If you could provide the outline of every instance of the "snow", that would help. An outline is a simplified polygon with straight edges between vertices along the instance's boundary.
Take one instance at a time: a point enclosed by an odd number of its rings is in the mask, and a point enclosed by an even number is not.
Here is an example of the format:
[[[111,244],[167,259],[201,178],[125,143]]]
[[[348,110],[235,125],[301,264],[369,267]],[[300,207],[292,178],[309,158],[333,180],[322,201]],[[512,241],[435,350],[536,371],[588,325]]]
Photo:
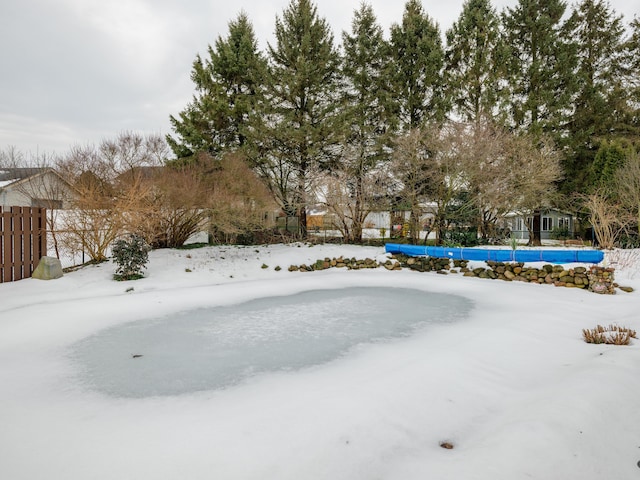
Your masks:
[[[639,342],[626,346],[585,344],[581,329],[614,323],[639,331],[637,264],[627,263],[615,278],[637,291],[605,297],[580,290],[407,271],[333,269],[310,273],[288,272],[286,268],[326,257],[386,258],[383,248],[331,245],[310,247],[296,244],[252,247],[212,247],[194,250],[161,250],[152,252],[146,278],[133,282],[114,282],[112,264],[86,267],[53,281],[25,280],[0,286],[0,478],[15,479],[294,479],[632,479],[640,475]],[[320,338],[323,345],[345,332],[339,322],[320,315],[296,325],[289,317],[275,322],[267,311],[292,308],[289,296],[324,289],[324,299],[361,287],[397,288],[412,296],[450,294],[437,318],[472,309],[445,322],[409,320],[404,326],[367,335],[359,331],[337,349],[305,363],[293,362],[307,338]],[[188,346],[207,338],[249,352],[251,343],[263,352],[275,341],[276,363],[261,371],[247,371],[220,385],[157,393],[145,388],[132,395],[104,387],[103,374],[113,381],[158,362],[151,337],[163,341],[180,334],[183,323],[192,336],[177,338],[180,368],[190,365],[206,378],[215,360]],[[226,308],[246,302],[244,313],[265,301],[265,310],[238,317],[237,329]],[[416,312],[402,299],[394,303],[389,322]],[[303,311],[315,300],[306,298],[299,303]],[[444,440],[455,445],[451,451],[439,446]],[[197,315],[215,311],[214,319]],[[249,367],[259,366],[259,352]],[[147,373],[158,380],[158,368]],[[348,313],[347,301],[337,312]],[[139,337],[124,334],[139,329]],[[326,317],[340,315],[327,309]]]

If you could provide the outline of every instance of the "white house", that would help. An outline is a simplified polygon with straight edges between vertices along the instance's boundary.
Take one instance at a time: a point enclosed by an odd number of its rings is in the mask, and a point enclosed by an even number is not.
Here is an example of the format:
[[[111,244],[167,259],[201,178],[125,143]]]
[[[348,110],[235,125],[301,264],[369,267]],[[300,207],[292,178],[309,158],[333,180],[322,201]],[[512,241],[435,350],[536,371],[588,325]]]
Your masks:
[[[56,172],[51,168],[0,168],[0,206],[7,208],[12,206],[29,207],[43,207],[49,209],[64,209],[69,208],[69,204],[73,194],[73,187]]]

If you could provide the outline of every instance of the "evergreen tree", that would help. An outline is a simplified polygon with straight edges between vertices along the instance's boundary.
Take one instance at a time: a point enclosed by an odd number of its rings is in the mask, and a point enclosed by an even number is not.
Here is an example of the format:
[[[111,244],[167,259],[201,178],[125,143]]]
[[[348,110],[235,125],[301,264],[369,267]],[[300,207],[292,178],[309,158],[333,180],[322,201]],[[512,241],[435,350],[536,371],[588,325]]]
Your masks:
[[[372,187],[375,183],[370,180],[380,163],[388,158],[385,149],[391,124],[389,117],[390,96],[384,72],[388,64],[387,51],[382,29],[378,23],[372,7],[363,3],[354,14],[351,33],[343,32],[343,43],[344,53],[342,71],[346,83],[343,98],[345,125],[347,129],[346,147],[339,166],[333,173],[344,179],[343,185],[348,191],[349,204],[347,210],[348,217],[345,226],[349,233],[347,241],[361,242],[363,224],[378,194]],[[336,209],[344,209],[343,205]]]
[[[585,185],[595,155],[603,139],[610,138],[621,134],[620,116],[615,113],[627,102],[624,83],[624,29],[621,16],[615,16],[606,0],[583,0],[576,5],[568,22],[568,26],[577,49],[578,64],[576,74],[578,86],[568,140],[570,149],[565,163],[566,179],[563,188],[566,192],[575,191],[585,191],[589,187]]]
[[[486,117],[493,117],[497,112],[501,92],[504,88],[504,48],[501,39],[499,18],[489,0],[466,0],[460,17],[446,33],[447,44],[445,54],[444,85],[446,96],[456,116],[466,122],[475,122]]]
[[[266,68],[266,63],[258,48],[252,24],[245,13],[240,13],[236,20],[229,22],[229,33],[226,38],[218,37],[214,48],[209,46],[208,51],[209,59],[203,60],[199,54],[194,62],[191,77],[197,92],[191,103],[177,117],[169,116],[176,138],[168,135],[167,140],[175,155],[179,158],[191,157],[196,153],[205,152],[215,156],[226,150],[241,148],[246,144],[246,134],[245,130],[250,118],[254,114]]]
[[[441,90],[442,84],[441,74],[444,54],[438,24],[423,11],[420,0],[409,0],[406,4],[401,24],[395,24],[391,27],[390,44],[391,66],[389,80],[395,100],[396,114],[402,128],[407,130],[420,127],[426,121],[434,119],[441,120],[444,115],[444,103]]]
[[[625,54],[625,73],[623,86],[626,92],[625,99],[625,104],[615,113],[621,117],[626,132],[626,136],[635,146],[637,152],[640,152],[640,17],[634,17],[629,26],[631,34],[623,45]]]
[[[620,141],[611,141],[603,140],[589,169],[589,186],[592,191],[600,189],[615,196],[616,184],[616,173],[624,164],[627,158],[631,157],[634,149]]]
[[[335,159],[340,140],[338,91],[339,87],[339,54],[333,43],[333,36],[326,20],[318,17],[317,8],[310,0],[292,0],[281,16],[276,18],[275,36],[276,40],[275,46],[269,45],[269,73],[266,86],[266,107],[262,113],[263,121],[255,130],[262,153],[257,166],[270,182],[270,186],[288,216],[298,214],[300,233],[306,238],[306,208],[310,200],[311,187],[310,183],[315,172],[328,167]]]
[[[553,134],[556,138],[560,137],[565,128],[575,87],[574,76],[576,61],[574,45],[565,39],[562,20],[566,7],[565,1],[557,0],[519,0],[515,8],[506,8],[502,15],[506,43],[509,54],[507,64],[511,91],[510,108],[514,126],[522,128],[535,135],[545,132]]]

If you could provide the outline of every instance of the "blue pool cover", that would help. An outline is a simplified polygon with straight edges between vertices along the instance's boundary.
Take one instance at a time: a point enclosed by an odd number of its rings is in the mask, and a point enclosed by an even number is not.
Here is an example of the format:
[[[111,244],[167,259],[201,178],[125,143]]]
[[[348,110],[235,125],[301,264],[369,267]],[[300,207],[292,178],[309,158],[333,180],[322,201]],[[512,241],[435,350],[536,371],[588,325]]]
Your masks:
[[[599,263],[604,259],[604,254],[601,250],[585,249],[525,249],[521,250],[459,247],[440,247],[413,245],[386,243],[385,252],[393,254],[402,254],[410,256],[427,256],[437,258],[448,258],[457,260],[512,262],[545,262],[558,264],[569,263]]]

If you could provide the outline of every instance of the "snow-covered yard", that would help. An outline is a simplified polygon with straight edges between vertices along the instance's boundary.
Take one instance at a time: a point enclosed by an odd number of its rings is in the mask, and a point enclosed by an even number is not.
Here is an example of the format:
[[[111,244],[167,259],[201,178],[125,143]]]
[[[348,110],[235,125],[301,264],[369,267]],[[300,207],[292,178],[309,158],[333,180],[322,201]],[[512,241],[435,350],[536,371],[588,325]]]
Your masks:
[[[637,290],[606,297],[575,289],[404,271],[332,269],[314,273],[287,272],[289,264],[310,264],[323,257],[385,258],[383,247],[279,245],[153,251],[145,278],[134,282],[114,282],[112,263],[83,268],[54,281],[26,280],[0,285],[0,478],[9,480],[316,479],[433,479],[640,479],[640,340],[629,346],[584,344],[581,330],[615,322],[640,332],[638,265],[628,264],[616,274],[620,282]],[[98,385],[85,361],[92,349],[79,356],[78,348],[119,327],[179,322],[189,311],[320,289],[343,290],[350,287],[399,287],[436,294],[457,294],[460,304],[471,304],[471,312],[446,323],[428,321],[412,334],[360,342],[329,360],[246,375],[223,387],[173,394],[127,396],[110,394]],[[117,360],[100,365],[113,377],[154,361],[153,350],[117,352]],[[172,358],[178,365],[207,370],[211,356],[200,361],[183,351]],[[399,301],[388,321],[416,312]],[[447,315],[458,308],[455,300],[435,315]],[[300,306],[300,321],[307,320],[304,305]],[[261,333],[260,323],[253,323],[250,331]],[[440,448],[442,442],[452,443],[453,449]],[[265,332],[273,327],[265,315]],[[239,322],[240,338],[246,325]]]

